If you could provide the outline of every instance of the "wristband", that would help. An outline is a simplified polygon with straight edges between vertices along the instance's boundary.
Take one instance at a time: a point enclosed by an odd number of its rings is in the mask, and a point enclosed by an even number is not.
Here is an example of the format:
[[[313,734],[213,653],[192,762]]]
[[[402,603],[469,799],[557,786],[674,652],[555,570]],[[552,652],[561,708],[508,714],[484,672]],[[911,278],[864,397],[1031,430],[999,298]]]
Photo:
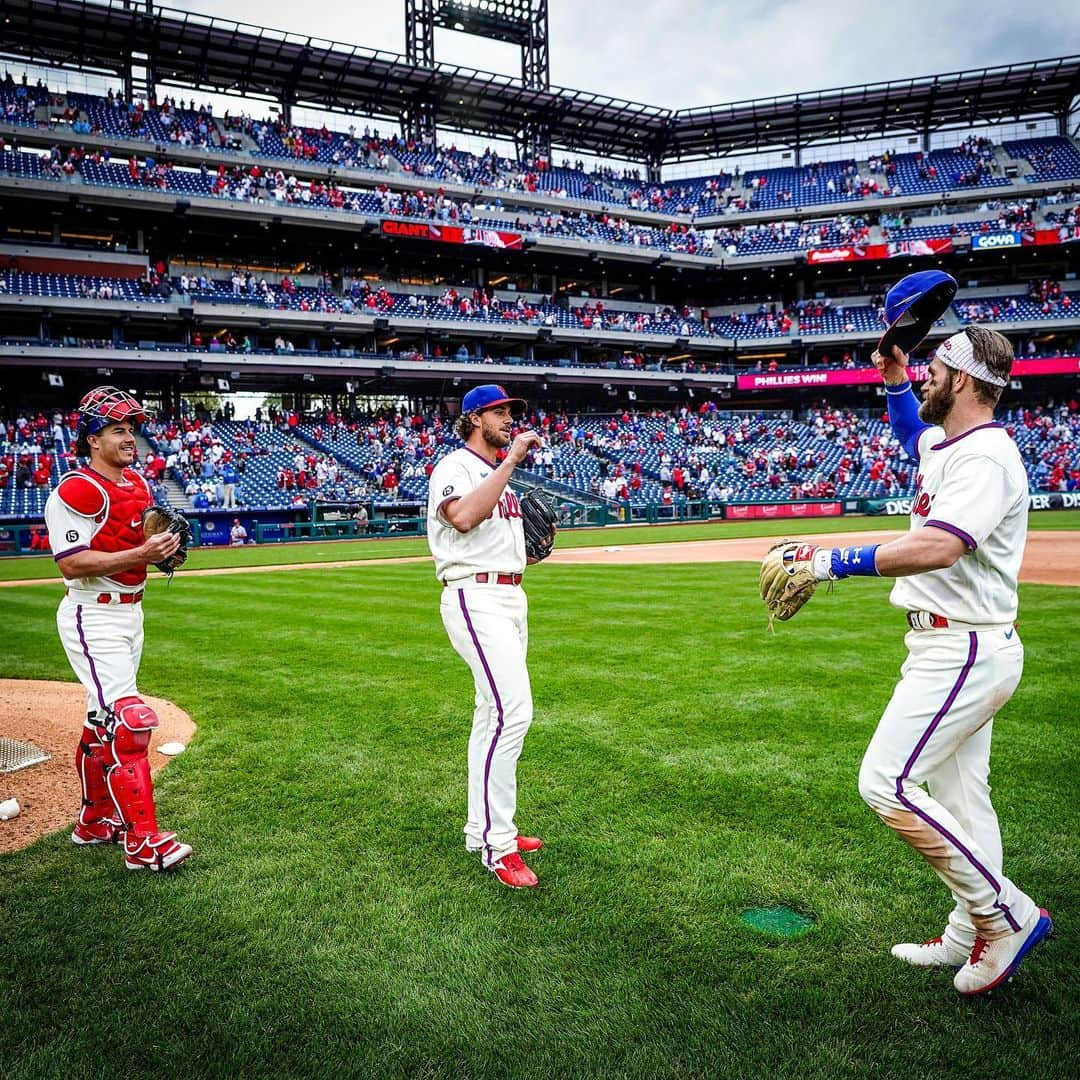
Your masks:
[[[832,577],[839,579],[851,576],[879,576],[875,560],[878,544],[862,546],[838,548],[831,549],[830,569]]]

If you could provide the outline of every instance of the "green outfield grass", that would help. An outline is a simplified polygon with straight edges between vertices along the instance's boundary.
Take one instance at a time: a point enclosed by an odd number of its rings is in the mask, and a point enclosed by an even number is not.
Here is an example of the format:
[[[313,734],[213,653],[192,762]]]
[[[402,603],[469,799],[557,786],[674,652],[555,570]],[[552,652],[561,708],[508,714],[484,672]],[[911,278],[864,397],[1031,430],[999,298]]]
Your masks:
[[[545,566],[530,575],[530,659],[537,715],[519,768],[519,826],[548,844],[532,861],[543,887],[523,894],[502,889],[462,847],[465,747],[472,704],[471,678],[444,638],[430,566],[419,564],[179,580],[150,594],[141,688],[187,708],[200,727],[191,747],[158,778],[160,820],[195,846],[195,857],[176,875],[129,874],[115,849],[75,848],[61,832],[0,861],[0,1072],[5,1079],[80,1076],[767,1077],[1075,1077],[1079,1058],[1075,1020],[1080,823],[1076,707],[1077,590],[1026,585],[1020,598],[1028,667],[1018,693],[996,721],[993,779],[1010,874],[1057,917],[1057,930],[1008,989],[987,999],[960,999],[947,973],[916,971],[889,957],[891,944],[937,934],[952,903],[933,873],[859,801],[858,762],[897,676],[905,627],[886,602],[888,582],[846,581],[769,636],[751,564],[619,567]],[[5,589],[0,676],[72,679],[54,630],[55,585]],[[766,938],[740,922],[745,908],[785,904],[817,920],[801,938]],[[338,559],[347,545],[314,545],[304,553]]]
[[[743,522],[642,526],[610,526],[606,528],[567,530],[559,534],[559,548],[660,543],[690,540],[732,539],[759,536],[798,536],[824,532],[868,531],[906,531],[908,518],[883,516],[755,522]],[[193,551],[187,564],[189,569],[335,561],[429,555],[425,538],[291,543],[272,543],[242,548],[206,548]],[[0,581],[54,577],[58,576],[55,564],[49,556],[26,556],[0,559]],[[1028,521],[1031,529],[1080,530],[1080,511],[1046,511],[1032,514]]]

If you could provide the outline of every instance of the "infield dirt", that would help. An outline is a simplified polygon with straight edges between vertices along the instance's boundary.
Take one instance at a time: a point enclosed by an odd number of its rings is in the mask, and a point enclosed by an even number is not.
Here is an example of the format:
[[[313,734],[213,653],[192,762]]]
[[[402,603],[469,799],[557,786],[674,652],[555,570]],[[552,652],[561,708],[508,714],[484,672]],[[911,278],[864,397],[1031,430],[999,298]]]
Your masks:
[[[0,823],[0,855],[20,849],[51,832],[72,825],[79,810],[80,792],[73,756],[86,715],[86,693],[78,683],[0,679],[0,713],[5,737],[32,743],[50,755],[50,760],[13,773],[0,774],[0,800],[16,797],[20,806],[20,816]],[[154,774],[171,759],[156,751],[161,744],[176,741],[188,745],[197,728],[188,715],[171,702],[145,695],[161,721],[151,741],[150,762]]]

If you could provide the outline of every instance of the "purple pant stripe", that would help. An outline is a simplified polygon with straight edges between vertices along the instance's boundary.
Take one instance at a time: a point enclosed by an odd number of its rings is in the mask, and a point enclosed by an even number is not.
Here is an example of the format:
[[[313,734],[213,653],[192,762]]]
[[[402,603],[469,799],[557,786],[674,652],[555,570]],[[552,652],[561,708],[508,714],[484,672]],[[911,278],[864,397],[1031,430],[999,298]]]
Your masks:
[[[896,795],[901,804],[937,831],[963,855],[987,881],[996,893],[1000,894],[1001,887],[994,877],[956,837],[924,811],[919,808],[904,795],[903,786],[912,768],[942,719],[947,715],[962,688],[977,657],[978,641],[976,632],[969,632],[969,651],[964,665],[945,702],[923,734],[896,781]],[[1012,925],[1012,917],[1006,912],[1006,917]]]
[[[1008,905],[996,902],[994,906],[1000,910],[1012,929],[1017,932],[1021,929],[1020,925],[1012,914]]]
[[[491,826],[491,817],[489,795],[490,770],[494,752],[502,730],[504,721],[504,710],[496,684],[485,655],[477,636],[467,609],[464,590],[458,590],[459,602],[468,630],[481,662],[496,704],[498,719],[495,733],[490,745],[485,763],[483,784],[485,815],[485,827],[481,838],[485,853],[485,861],[490,864],[491,860],[491,851],[488,839]]]
[[[76,608],[76,621],[79,639],[85,656],[88,662],[91,674],[102,710],[108,710],[104,699],[103,690],[96,672],[96,667],[87,645],[83,630],[82,619],[82,605],[78,604]]]

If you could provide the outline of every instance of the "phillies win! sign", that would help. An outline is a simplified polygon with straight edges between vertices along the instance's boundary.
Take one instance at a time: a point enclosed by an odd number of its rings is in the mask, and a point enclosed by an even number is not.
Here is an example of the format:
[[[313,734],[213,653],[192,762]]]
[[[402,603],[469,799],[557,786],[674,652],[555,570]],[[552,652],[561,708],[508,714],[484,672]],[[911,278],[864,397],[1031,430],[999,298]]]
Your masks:
[[[741,374],[737,376],[737,388],[741,390],[775,390],[880,383],[880,377],[874,367],[816,371],[811,368],[785,372]],[[1010,377],[1016,378],[1046,375],[1080,374],[1080,356],[1017,359],[1013,365]],[[919,382],[927,378],[927,366],[924,362],[909,365],[908,374],[913,382]]]

